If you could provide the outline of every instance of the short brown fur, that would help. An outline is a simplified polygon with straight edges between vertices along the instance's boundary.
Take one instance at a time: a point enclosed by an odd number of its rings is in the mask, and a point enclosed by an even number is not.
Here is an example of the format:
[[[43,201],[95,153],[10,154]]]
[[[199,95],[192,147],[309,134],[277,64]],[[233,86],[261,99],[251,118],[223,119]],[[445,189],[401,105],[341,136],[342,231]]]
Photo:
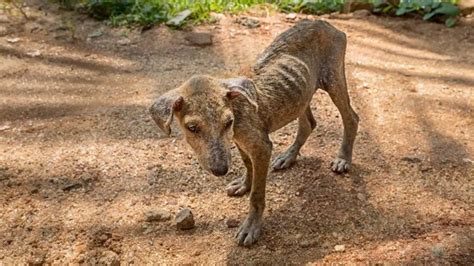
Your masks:
[[[301,148],[316,124],[309,105],[315,91],[320,88],[327,92],[340,112],[344,126],[344,134],[340,150],[332,164],[332,170],[339,174],[350,169],[352,158],[352,150],[357,131],[359,118],[352,108],[347,90],[344,66],[346,42],[345,34],[324,21],[314,21],[304,20],[281,34],[259,57],[248,78],[241,77],[232,79],[221,80],[205,75],[194,76],[177,89],[170,91],[158,98],[150,109],[152,116],[160,128],[169,134],[171,120],[176,117],[187,141],[195,152],[202,167],[218,176],[227,173],[230,163],[230,149],[232,139],[237,146],[244,162],[247,172],[242,178],[231,182],[227,188],[228,196],[241,196],[250,191],[250,208],[248,216],[241,226],[236,236],[239,244],[248,246],[256,242],[261,232],[262,216],[265,205],[265,187],[272,150],[272,145],[268,134],[298,118],[299,126],[295,142],[273,162],[273,169],[278,170],[288,168],[294,163]]]

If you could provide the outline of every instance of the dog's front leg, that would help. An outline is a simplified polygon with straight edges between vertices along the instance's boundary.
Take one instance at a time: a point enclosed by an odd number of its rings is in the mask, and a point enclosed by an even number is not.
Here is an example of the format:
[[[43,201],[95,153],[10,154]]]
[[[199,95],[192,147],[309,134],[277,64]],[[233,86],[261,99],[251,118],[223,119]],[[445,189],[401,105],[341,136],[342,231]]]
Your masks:
[[[253,170],[253,176],[250,194],[250,204],[248,216],[239,229],[237,234],[237,238],[239,245],[249,246],[256,242],[261,233],[261,228],[263,212],[265,207],[265,196],[266,178],[268,173],[268,169],[271,157],[272,148],[272,144],[267,135],[265,134],[258,138],[254,137],[250,140],[247,140],[243,148],[250,158],[252,162]],[[253,143],[247,143],[251,141]]]

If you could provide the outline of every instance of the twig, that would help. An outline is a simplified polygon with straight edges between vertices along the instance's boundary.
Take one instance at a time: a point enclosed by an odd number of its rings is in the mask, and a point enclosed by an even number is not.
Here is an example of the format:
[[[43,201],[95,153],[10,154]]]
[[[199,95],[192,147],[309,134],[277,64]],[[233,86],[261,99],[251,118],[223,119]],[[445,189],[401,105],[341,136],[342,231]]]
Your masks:
[[[15,1],[17,0],[12,0],[11,2],[14,7],[17,8],[27,21],[28,19],[29,21],[29,18],[23,9],[23,2],[21,5],[17,5],[19,4]]]

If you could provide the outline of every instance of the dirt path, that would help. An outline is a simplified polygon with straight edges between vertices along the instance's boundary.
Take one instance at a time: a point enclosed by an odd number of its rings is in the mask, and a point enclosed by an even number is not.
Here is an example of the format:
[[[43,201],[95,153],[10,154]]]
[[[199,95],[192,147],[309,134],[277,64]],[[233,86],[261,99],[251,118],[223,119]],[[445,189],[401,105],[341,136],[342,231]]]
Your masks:
[[[218,178],[203,172],[181,138],[163,138],[148,115],[147,108],[155,96],[177,86],[193,74],[200,73],[228,76],[249,64],[276,35],[293,24],[280,15],[261,19],[262,27],[250,30],[225,18],[220,24],[196,27],[195,31],[211,31],[214,36],[214,44],[205,48],[189,46],[184,38],[187,32],[157,27],[143,33],[110,28],[84,17],[74,16],[77,40],[72,43],[69,30],[62,25],[72,15],[44,8],[29,23],[22,23],[10,18],[8,35],[0,39],[0,263],[32,262],[45,263],[85,262],[122,263],[197,263],[216,264],[267,263],[382,262],[474,263],[474,137],[474,28],[461,26],[450,29],[438,24],[371,16],[364,18],[323,18],[348,34],[347,73],[352,101],[362,120],[355,151],[354,169],[345,176],[334,175],[327,166],[336,152],[343,131],[336,109],[322,92],[316,94],[312,106],[318,122],[317,128],[308,141],[297,164],[290,170],[269,174],[264,237],[251,249],[238,247],[232,238],[236,229],[227,227],[226,219],[244,219],[248,198],[227,198],[224,188],[227,183],[243,174],[243,166],[235,152],[233,169],[225,178]],[[192,208],[198,227],[188,232],[178,232],[172,221],[146,223],[146,213],[151,210],[164,210],[173,215],[183,207]],[[295,122],[272,135],[276,155],[292,142],[296,127]],[[344,252],[334,251],[335,245],[344,245]]]

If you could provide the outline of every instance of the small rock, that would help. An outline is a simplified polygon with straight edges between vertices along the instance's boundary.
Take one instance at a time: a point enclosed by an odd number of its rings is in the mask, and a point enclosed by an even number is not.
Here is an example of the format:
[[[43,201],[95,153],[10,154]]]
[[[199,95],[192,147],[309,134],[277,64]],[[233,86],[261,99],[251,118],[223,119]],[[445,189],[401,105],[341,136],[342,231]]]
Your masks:
[[[28,265],[35,266],[39,266],[44,264],[45,263],[45,259],[46,255],[41,252],[37,252],[39,253],[34,254],[30,257],[28,259]]]
[[[1,37],[5,36],[9,34],[9,32],[7,28],[8,27],[6,27],[2,25],[0,25],[0,37]]]
[[[474,161],[468,158],[463,158],[463,162],[468,163],[474,164]]]
[[[187,208],[178,212],[178,213],[176,216],[176,221],[177,229],[182,230],[187,230],[191,229],[195,227],[195,223],[192,212],[188,209]]]
[[[260,27],[260,22],[258,19],[250,17],[240,17],[235,20],[236,23],[240,24],[249,28],[255,28]]]
[[[16,43],[20,41],[21,39],[16,37],[14,38],[8,38],[7,41],[9,43]]]
[[[131,44],[131,40],[129,39],[121,39],[117,41],[117,44],[120,45],[125,46]]]
[[[221,13],[216,13],[212,12],[210,15],[210,21],[213,22],[218,22],[224,19],[225,19],[225,15]]]
[[[212,34],[204,32],[191,32],[193,33],[189,33],[185,38],[191,45],[201,46],[205,46],[212,45],[213,41],[212,40]]]
[[[30,51],[26,53],[28,56],[33,57],[37,57],[41,55],[41,52],[38,50],[34,50],[36,51]]]
[[[195,256],[200,256],[202,252],[201,250],[197,250],[193,252],[192,255]]]
[[[62,190],[64,191],[68,191],[76,189],[82,187],[82,183],[78,181],[72,181],[66,180],[63,186],[62,185]]]
[[[442,245],[440,244],[438,244],[432,247],[432,254],[436,257],[440,258],[443,257],[444,253],[444,250]]]
[[[357,18],[361,18],[366,17],[371,15],[371,12],[369,10],[361,9],[362,10],[357,10],[353,12],[353,16]]]
[[[230,218],[225,221],[225,222],[228,228],[234,228],[239,226],[240,222],[236,219],[234,219]]]
[[[288,20],[295,20],[297,18],[297,14],[295,13],[290,13],[284,17]]]
[[[152,210],[153,211],[150,211],[145,214],[146,218],[146,222],[158,222],[167,221],[171,219],[171,214],[168,212],[164,210],[160,210],[156,211]]]
[[[105,250],[107,251],[102,252],[102,256],[100,257],[99,262],[98,264],[103,265],[114,266],[118,266],[120,265],[120,261],[119,256],[114,252],[109,250]]]
[[[188,17],[192,14],[192,11],[188,9],[185,10],[179,13],[174,17],[166,22],[167,25],[170,26],[179,26],[183,24],[183,23],[186,19]]]
[[[0,131],[2,131],[7,130],[11,128],[11,126],[7,125],[4,125],[0,126]]]
[[[340,252],[344,252],[345,250],[345,245],[335,245],[334,248],[335,251]]]
[[[366,201],[366,196],[362,193],[357,193],[357,198],[361,201]]]
[[[418,163],[422,161],[418,156],[410,155],[409,156],[405,156],[400,159],[403,161],[409,162],[412,163]]]
[[[428,166],[424,165],[426,166],[422,166],[420,169],[420,171],[424,173],[432,170],[432,167]]]
[[[88,33],[88,38],[96,38],[100,37],[105,33],[101,30],[97,30],[93,32],[89,34]]]
[[[307,248],[315,245],[316,242],[313,240],[305,240],[301,241],[299,245],[303,248]]]

